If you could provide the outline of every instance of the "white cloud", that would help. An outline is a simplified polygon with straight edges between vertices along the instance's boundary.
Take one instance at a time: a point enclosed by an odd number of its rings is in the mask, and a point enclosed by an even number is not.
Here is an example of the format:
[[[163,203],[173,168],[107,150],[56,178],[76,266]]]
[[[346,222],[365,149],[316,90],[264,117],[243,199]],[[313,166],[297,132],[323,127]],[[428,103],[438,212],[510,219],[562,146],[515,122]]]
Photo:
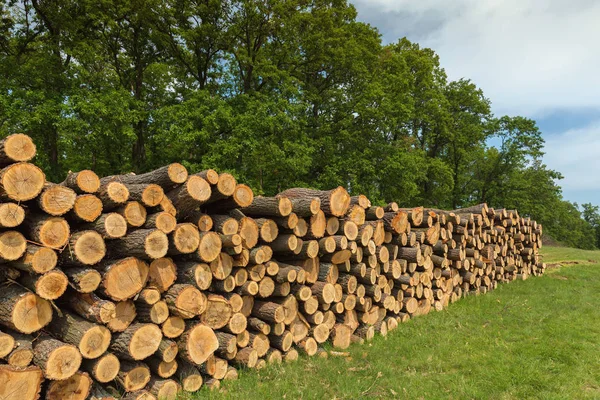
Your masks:
[[[352,0],[359,12],[359,18],[379,28],[387,41],[394,41],[405,35],[424,46],[433,48],[440,55],[442,64],[451,79],[466,77],[472,79],[492,101],[496,114],[540,116],[557,109],[574,108],[600,108],[600,75],[597,71],[600,64],[600,47],[597,43],[600,37],[600,2],[585,0],[451,0]]]
[[[544,162],[552,169],[560,171],[565,178],[561,183],[566,196],[571,199],[570,192],[579,197],[584,191],[595,198],[573,198],[581,202],[593,202],[598,204],[600,200],[598,194],[600,190],[600,119],[583,128],[570,130],[564,133],[552,136],[546,139]]]

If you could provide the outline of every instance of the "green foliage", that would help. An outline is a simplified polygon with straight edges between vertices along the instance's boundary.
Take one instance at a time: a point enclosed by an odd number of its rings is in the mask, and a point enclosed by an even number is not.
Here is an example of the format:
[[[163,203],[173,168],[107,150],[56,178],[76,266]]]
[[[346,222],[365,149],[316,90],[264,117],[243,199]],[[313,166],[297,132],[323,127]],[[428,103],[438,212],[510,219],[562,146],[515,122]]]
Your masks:
[[[177,160],[194,171],[211,168],[230,172],[261,194],[272,195],[295,185],[324,188],[342,185],[354,194],[363,193],[379,204],[395,201],[407,206],[416,204],[453,209],[484,201],[493,206],[515,208],[541,222],[555,238],[569,244],[590,247],[598,244],[598,223],[580,213],[577,206],[564,201],[556,181],[562,177],[542,164],[543,137],[533,120],[517,116],[495,117],[482,90],[467,78],[450,82],[435,51],[404,39],[383,46],[378,30],[357,20],[357,10],[346,0],[122,0],[80,1],[3,0],[0,4],[0,135],[21,131],[31,134],[40,149],[36,162],[43,166],[50,180],[61,181],[68,170],[92,168],[102,175],[132,171],[142,172]]]

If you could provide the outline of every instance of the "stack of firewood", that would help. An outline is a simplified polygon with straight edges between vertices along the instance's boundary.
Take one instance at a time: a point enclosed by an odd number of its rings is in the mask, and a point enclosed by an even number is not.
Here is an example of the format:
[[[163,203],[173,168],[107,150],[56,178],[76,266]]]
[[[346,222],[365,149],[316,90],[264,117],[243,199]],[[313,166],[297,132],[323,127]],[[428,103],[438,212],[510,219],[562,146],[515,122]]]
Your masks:
[[[0,381],[0,399],[48,399],[175,398],[180,391],[193,392],[204,386],[217,387],[221,379],[236,379],[236,367],[261,368],[270,363],[296,359],[299,354],[327,356],[321,345],[328,341],[343,349],[355,342],[369,341],[376,333],[385,334],[413,316],[441,309],[464,296],[485,293],[500,283],[543,273],[545,267],[538,257],[543,227],[515,211],[495,210],[484,204],[454,211],[374,205],[363,195],[351,197],[343,187],[327,191],[294,188],[273,197],[254,197],[252,190],[229,174],[207,170],[191,175],[181,164],[172,164],[148,173],[100,177],[88,170],[69,174],[62,184],[46,183],[43,171],[29,162],[35,155],[35,146],[28,136],[16,133],[0,141],[0,227]]]

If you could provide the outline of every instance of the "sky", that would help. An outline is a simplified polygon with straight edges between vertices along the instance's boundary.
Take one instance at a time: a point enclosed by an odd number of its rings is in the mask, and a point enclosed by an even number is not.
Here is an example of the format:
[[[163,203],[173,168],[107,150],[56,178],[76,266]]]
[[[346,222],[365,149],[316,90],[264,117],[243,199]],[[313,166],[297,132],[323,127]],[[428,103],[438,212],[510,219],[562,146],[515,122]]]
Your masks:
[[[536,120],[546,142],[544,162],[549,168],[561,172],[565,178],[560,181],[565,199],[581,204],[589,202],[600,206],[600,1],[591,0],[350,0],[358,11],[358,19],[377,28],[386,43],[394,42],[403,37],[435,50],[450,79],[470,78],[492,102],[494,115],[522,115]]]

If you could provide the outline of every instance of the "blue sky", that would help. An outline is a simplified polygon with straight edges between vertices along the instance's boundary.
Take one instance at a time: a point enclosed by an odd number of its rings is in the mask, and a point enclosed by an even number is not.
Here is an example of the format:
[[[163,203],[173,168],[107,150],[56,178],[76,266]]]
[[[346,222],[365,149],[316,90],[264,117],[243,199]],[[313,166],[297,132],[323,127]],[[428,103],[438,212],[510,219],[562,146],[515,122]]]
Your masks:
[[[600,1],[593,0],[350,0],[357,8],[360,20],[378,28],[386,43],[393,42],[404,36],[437,52],[450,79],[469,78],[477,84],[491,101],[495,115],[522,115],[536,120],[546,140],[544,161],[549,167],[562,173],[566,179],[560,181],[565,199],[581,203],[589,202],[600,205]]]

